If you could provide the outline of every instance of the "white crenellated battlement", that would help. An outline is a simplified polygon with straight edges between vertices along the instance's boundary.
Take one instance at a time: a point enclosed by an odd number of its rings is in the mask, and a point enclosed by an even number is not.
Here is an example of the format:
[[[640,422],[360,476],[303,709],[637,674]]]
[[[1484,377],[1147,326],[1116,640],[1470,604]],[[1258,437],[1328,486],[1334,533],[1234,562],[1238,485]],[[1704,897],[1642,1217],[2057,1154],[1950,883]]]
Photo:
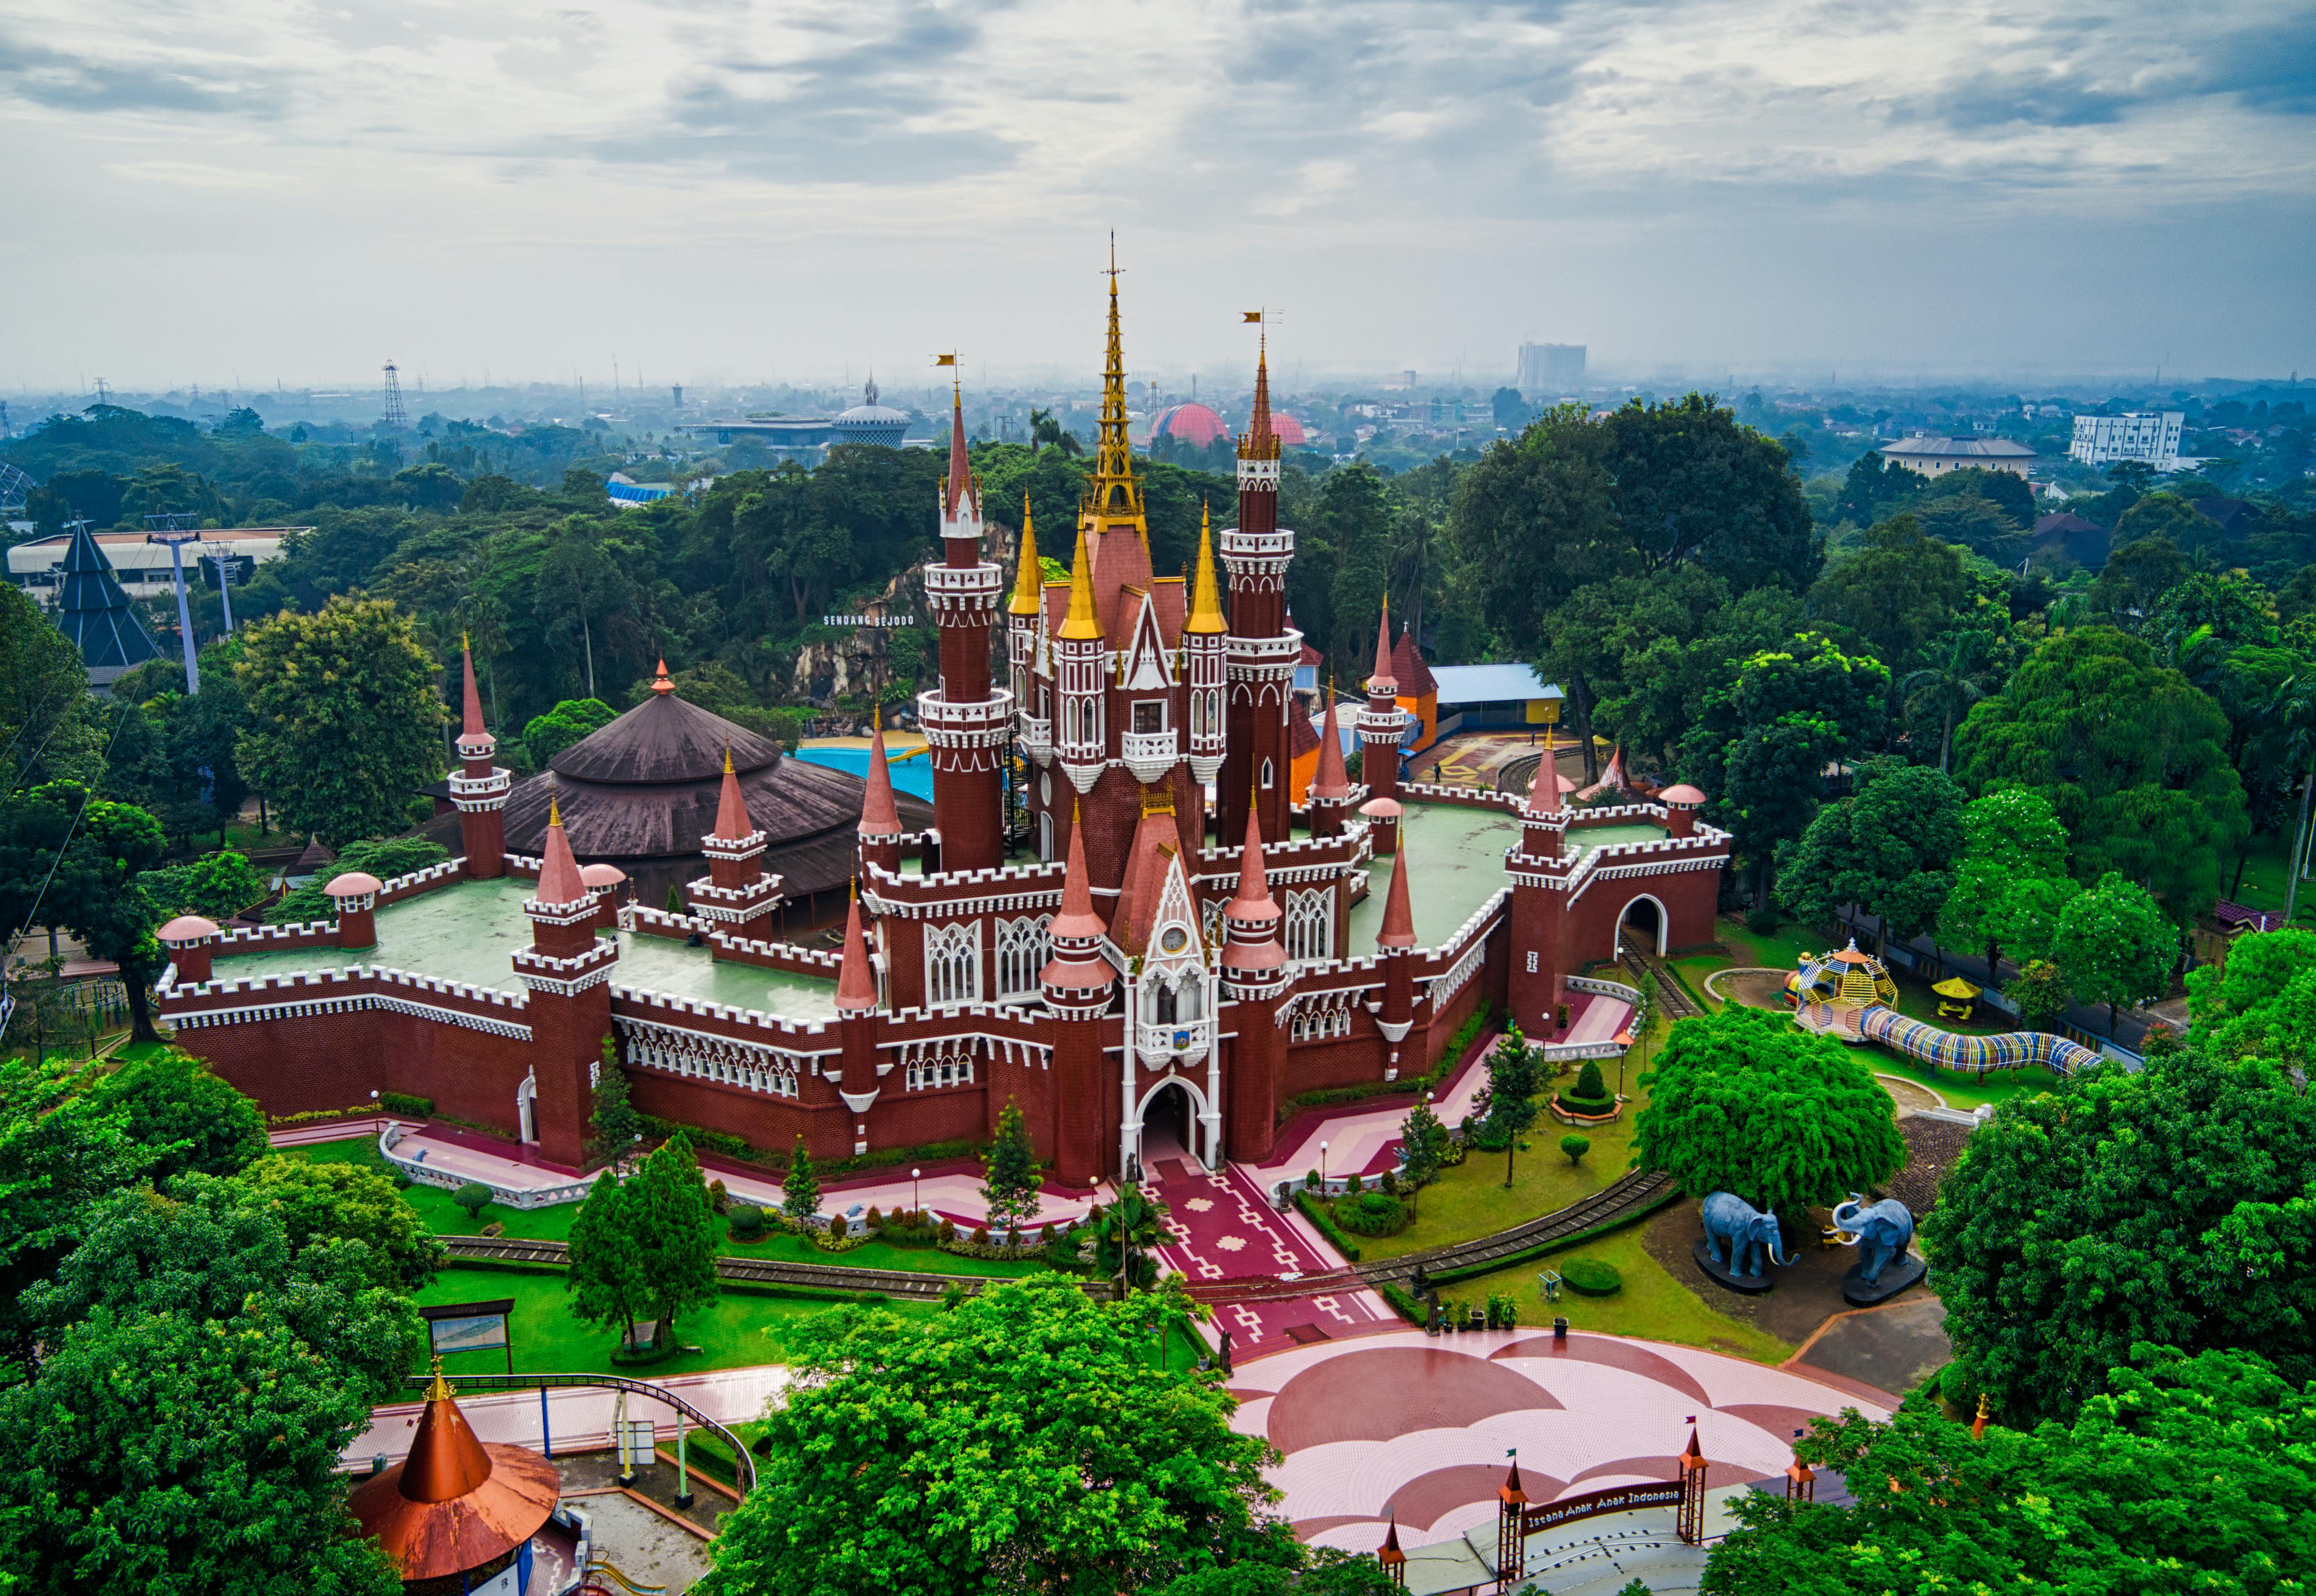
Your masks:
[[[1488,791],[1484,789],[1427,782],[1403,782],[1397,790],[1405,798],[1448,803],[1456,807],[1494,808],[1518,812],[1525,801],[1520,795]]]
[[[340,925],[334,919],[295,923],[246,927],[237,926],[223,933],[215,948],[215,957],[225,958],[235,952],[263,950],[271,947],[292,947],[306,944],[306,939],[326,939],[334,943]]]
[[[835,1018],[806,1021],[772,1015],[755,1009],[744,1010],[651,990],[612,985],[611,998],[632,1005],[639,1018],[645,1009],[655,1013],[681,1013],[787,1037],[809,1037],[824,1039],[824,1046],[805,1048],[790,1047],[785,1050],[819,1056],[842,1051],[831,1032]]]
[[[422,869],[392,878],[381,884],[378,896],[379,906],[455,883],[464,878],[466,858],[460,856],[443,860]]]
[[[825,974],[833,980],[842,971],[842,955],[839,951],[818,950],[762,939],[745,939],[717,932],[711,939],[721,946],[779,962],[779,967],[788,968],[793,973]]]
[[[640,934],[679,935],[708,934],[714,923],[707,918],[672,914],[638,904],[628,904],[618,908],[618,922],[620,928]]]

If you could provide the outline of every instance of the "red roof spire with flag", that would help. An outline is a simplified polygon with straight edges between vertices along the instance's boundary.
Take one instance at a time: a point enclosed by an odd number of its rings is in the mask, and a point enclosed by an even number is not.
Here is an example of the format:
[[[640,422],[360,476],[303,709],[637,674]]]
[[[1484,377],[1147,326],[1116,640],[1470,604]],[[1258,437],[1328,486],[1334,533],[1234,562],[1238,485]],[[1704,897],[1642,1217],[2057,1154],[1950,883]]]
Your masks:
[[[1392,655],[1392,640],[1389,623],[1388,597],[1386,593],[1383,602],[1373,671],[1368,685],[1370,696],[1394,696],[1397,684]]]
[[[477,742],[488,735],[484,721],[480,699],[469,642],[462,637],[463,698],[462,742]]]
[[[835,1005],[840,1013],[872,1011],[877,1005],[875,985],[866,943],[856,881],[849,908]]]
[[[560,906],[579,904],[589,897],[559,816],[559,800],[551,797],[549,817],[535,902],[545,905]]]
[[[1259,352],[1250,430],[1240,441],[1239,458],[1253,460],[1277,459],[1280,452],[1279,440],[1272,424],[1267,367],[1267,329],[1259,337]],[[1264,312],[1245,312],[1248,320],[1261,322]]]
[[[1350,786],[1341,748],[1336,703],[1331,687],[1322,730],[1316,766],[1309,791],[1313,798],[1332,800],[1346,798],[1350,796]]]
[[[752,834],[754,830],[747,812],[735,769],[731,749],[726,745],[717,816],[713,838],[725,843],[737,842]]]
[[[1409,851],[1403,849],[1396,854],[1381,929],[1376,939],[1377,946],[1383,948],[1414,948],[1418,938],[1413,928],[1409,892]]]
[[[968,515],[976,522],[980,515],[979,486],[971,471],[966,431],[962,416],[961,383],[953,383],[952,423],[948,468],[942,504],[944,521],[955,523]],[[977,564],[976,550],[952,548],[948,552],[948,563],[953,566]],[[940,363],[956,366],[955,355],[939,357]],[[966,540],[963,535],[949,539],[952,543]]]

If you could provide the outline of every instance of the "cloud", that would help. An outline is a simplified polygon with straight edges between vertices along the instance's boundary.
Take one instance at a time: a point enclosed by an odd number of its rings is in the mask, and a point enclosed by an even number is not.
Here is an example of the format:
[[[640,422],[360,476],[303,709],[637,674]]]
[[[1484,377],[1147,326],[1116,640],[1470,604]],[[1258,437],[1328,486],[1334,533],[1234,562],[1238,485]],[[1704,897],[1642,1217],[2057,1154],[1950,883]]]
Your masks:
[[[94,116],[126,112],[166,116],[280,118],[288,108],[294,82],[289,76],[231,61],[206,58],[190,52],[175,52],[156,58],[117,58],[111,59],[31,45],[20,37],[0,36],[0,91],[52,110]]]

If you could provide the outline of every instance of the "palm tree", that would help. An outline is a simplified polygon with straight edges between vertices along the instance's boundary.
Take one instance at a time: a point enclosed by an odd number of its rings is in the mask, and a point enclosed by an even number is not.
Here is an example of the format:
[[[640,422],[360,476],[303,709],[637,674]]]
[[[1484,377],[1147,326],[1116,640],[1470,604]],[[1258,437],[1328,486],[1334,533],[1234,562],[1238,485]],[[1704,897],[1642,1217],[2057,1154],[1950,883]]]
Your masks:
[[[1954,727],[1973,704],[1987,696],[1982,657],[1985,638],[1973,630],[1958,630],[1949,635],[1945,654],[1932,664],[1908,674],[1901,683],[1905,710],[1910,718],[1936,713],[1942,722],[1938,769],[1942,774],[1949,771]]]
[[[1041,445],[1052,445],[1069,456],[1082,454],[1082,449],[1076,436],[1066,430],[1049,410],[1033,407],[1029,413],[1030,429],[1030,442],[1033,457]]]
[[[2296,897],[2307,844],[2312,794],[2316,794],[2316,676],[2303,673],[2287,679],[2264,713],[2284,740],[2286,767],[2299,776],[2301,789],[2300,807],[2292,851],[2287,861],[2287,889],[2284,923],[2291,924],[2296,907]]]

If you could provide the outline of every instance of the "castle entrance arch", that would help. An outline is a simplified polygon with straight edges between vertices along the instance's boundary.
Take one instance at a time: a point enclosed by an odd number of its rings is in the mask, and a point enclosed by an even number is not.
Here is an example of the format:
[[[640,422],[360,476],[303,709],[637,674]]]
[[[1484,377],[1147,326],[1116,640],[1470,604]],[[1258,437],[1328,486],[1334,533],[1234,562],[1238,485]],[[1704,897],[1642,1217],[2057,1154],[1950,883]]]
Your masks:
[[[1661,900],[1647,893],[1635,894],[1620,913],[1610,951],[1612,958],[1621,952],[1628,935],[1635,944],[1645,949],[1652,948],[1660,958],[1668,951],[1669,915]]]
[[[1124,1128],[1124,1154],[1127,1168],[1139,1167],[1143,1180],[1157,1179],[1156,1160],[1185,1160],[1211,1167],[1216,1149],[1201,1149],[1201,1130],[1206,1128],[1208,1106],[1203,1091],[1187,1076],[1171,1075],[1154,1085],[1141,1098],[1134,1122]]]

